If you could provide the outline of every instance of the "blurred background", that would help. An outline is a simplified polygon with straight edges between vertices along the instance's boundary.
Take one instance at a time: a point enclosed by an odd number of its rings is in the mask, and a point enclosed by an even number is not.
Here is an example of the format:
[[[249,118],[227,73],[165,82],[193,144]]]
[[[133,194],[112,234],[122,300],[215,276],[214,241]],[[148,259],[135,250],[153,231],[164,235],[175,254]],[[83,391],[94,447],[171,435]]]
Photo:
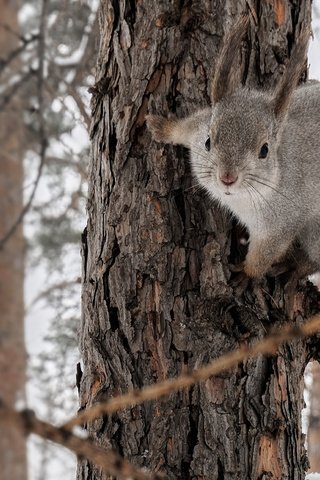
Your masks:
[[[24,406],[34,409],[41,418],[58,425],[77,411],[76,367],[80,357],[77,348],[77,330],[80,314],[80,278],[81,272],[80,237],[86,223],[85,206],[89,141],[90,113],[88,87],[93,84],[94,65],[98,46],[97,10],[100,0],[38,0],[16,1],[0,0],[0,124],[1,152],[0,201],[1,209],[0,232],[0,259],[1,350],[0,357],[1,397],[11,405]],[[75,458],[67,451],[31,436],[27,445],[29,480],[71,479],[75,477]],[[23,441],[10,437],[8,432],[8,441],[15,443],[19,460],[25,456]],[[1,452],[6,452],[5,439],[0,441]],[[16,478],[27,479],[26,472],[20,471]],[[3,478],[12,479],[2,470]]]
[[[89,149],[90,114],[88,88],[94,83],[94,67],[99,44],[97,12],[100,0],[0,0],[0,132],[1,144],[0,207],[0,302],[1,308],[0,369],[0,395],[9,405],[34,409],[39,417],[59,425],[77,411],[76,370],[80,360],[77,345],[77,329],[80,316],[80,278],[81,274],[80,237],[86,223],[85,211]],[[70,452],[33,436],[28,440],[27,453],[22,439],[10,437],[11,433],[1,431],[0,442],[0,468],[7,442],[15,442],[17,457],[26,468],[16,477],[22,480],[67,480],[75,478],[76,459]],[[306,407],[303,416],[311,464],[310,472],[320,472],[320,367],[315,363],[309,365],[306,371]],[[313,26],[314,38],[309,50],[310,78],[320,79],[320,0],[313,0]],[[320,477],[310,473],[309,480]]]

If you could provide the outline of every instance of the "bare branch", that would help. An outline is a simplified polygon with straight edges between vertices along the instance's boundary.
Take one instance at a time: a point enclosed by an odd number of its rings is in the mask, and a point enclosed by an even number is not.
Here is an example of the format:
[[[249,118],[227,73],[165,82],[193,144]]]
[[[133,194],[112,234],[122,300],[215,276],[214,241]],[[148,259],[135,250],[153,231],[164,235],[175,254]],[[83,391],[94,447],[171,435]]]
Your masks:
[[[38,39],[39,37],[38,35],[34,35],[29,38],[24,40],[22,44],[18,47],[10,52],[8,56],[4,59],[0,59],[0,75],[4,69],[21,53],[26,49],[28,45]]]
[[[46,163],[49,167],[51,165],[55,165],[63,167],[68,167],[74,170],[78,173],[81,178],[82,181],[87,181],[88,176],[86,166],[81,163],[81,161],[75,161],[68,159],[50,155],[52,156],[46,156]],[[51,204],[51,199],[50,202]]]
[[[69,94],[74,100],[77,105],[79,112],[83,119],[81,123],[88,129],[90,128],[91,121],[90,117],[86,111],[83,99],[81,95],[77,90],[76,86],[73,82],[69,83],[58,73],[57,69],[55,69],[54,76],[65,84],[66,90]],[[51,86],[46,82],[46,88],[51,95],[56,95],[56,91],[50,87]],[[67,106],[66,108],[65,100],[61,100],[65,107],[70,113],[74,118],[76,124],[76,119],[74,114]]]
[[[255,343],[253,346],[241,345],[239,349],[221,356],[209,364],[201,368],[164,381],[139,390],[133,390],[124,395],[118,396],[103,403],[97,404],[90,408],[81,412],[65,424],[62,428],[70,429],[77,425],[80,425],[91,421],[103,415],[109,414],[150,400],[154,400],[170,394],[183,388],[189,387],[212,376],[234,367],[241,362],[259,355],[271,355],[276,353],[279,346],[288,341],[296,338],[313,335],[320,330],[320,315],[316,315],[300,327],[288,323],[286,326],[262,340]]]
[[[10,89],[9,88],[2,95],[2,99],[0,103],[0,111],[2,111],[10,101],[13,96],[17,93],[20,88],[20,87],[24,86],[27,81],[28,81],[30,77],[36,73],[34,69],[31,68],[26,72],[14,83],[12,85]]]
[[[16,37],[24,43],[28,40],[18,31],[17,31],[10,26],[9,24],[0,22],[0,28],[4,29],[6,31]]]
[[[78,107],[79,111],[83,118],[84,123],[88,131],[90,129],[91,121],[91,117],[87,114],[83,100],[83,99],[79,93],[74,85],[72,83],[71,85],[66,82],[65,83],[68,93],[72,96]]]
[[[133,466],[125,459],[112,450],[106,450],[96,445],[90,439],[82,439],[71,433],[69,429],[80,423],[91,421],[104,414],[109,414],[123,408],[141,403],[147,400],[153,400],[194,384],[235,366],[240,362],[259,355],[270,355],[275,354],[280,345],[290,340],[315,334],[320,330],[320,315],[316,315],[303,325],[299,326],[288,324],[276,332],[257,342],[251,347],[243,345],[235,351],[222,356],[208,365],[192,372],[181,375],[175,379],[171,379],[141,390],[136,390],[122,396],[93,407],[72,419],[64,426],[59,428],[37,419],[33,413],[29,411],[17,412],[11,408],[6,406],[0,401],[0,422],[9,422],[24,430],[26,434],[33,433],[41,437],[67,447],[78,455],[86,457],[89,461],[98,466],[108,473],[124,479],[145,480],[159,480],[165,478],[159,473],[151,473]]]
[[[63,290],[65,290],[71,286],[78,285],[76,284],[81,284],[81,278],[79,277],[75,279],[70,281],[65,280],[61,282],[53,284],[48,288],[44,290],[40,291],[40,292],[33,300],[29,307],[30,310],[37,302],[38,302],[45,298],[50,294],[51,294],[56,291]]]
[[[0,250],[4,248],[4,246],[14,233],[23,220],[25,215],[29,210],[33,201],[39,182],[41,177],[44,164],[45,160],[44,153],[45,149],[42,149],[42,153],[38,170],[37,174],[32,191],[30,195],[29,199],[21,211],[17,219],[16,220],[4,236],[0,240]]]
[[[0,418],[1,422],[7,422],[25,431],[26,434],[33,433],[43,438],[64,446],[72,451],[79,456],[85,457],[91,462],[102,469],[107,473],[123,479],[146,480],[165,480],[161,474],[151,473],[146,470],[135,467],[129,462],[114,451],[105,449],[96,445],[89,439],[82,439],[62,428],[55,427],[49,423],[37,419],[33,412],[26,410],[21,412],[17,412],[11,408],[6,406],[0,402]]]

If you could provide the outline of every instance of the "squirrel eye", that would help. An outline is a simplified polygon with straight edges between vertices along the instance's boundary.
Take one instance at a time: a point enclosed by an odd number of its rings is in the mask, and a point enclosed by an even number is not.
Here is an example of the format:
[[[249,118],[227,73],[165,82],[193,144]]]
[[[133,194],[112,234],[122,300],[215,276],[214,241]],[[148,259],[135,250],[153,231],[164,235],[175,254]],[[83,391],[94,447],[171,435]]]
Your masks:
[[[259,158],[265,159],[267,157],[269,149],[268,147],[268,143],[265,143],[261,148],[259,156]]]
[[[210,143],[210,138],[209,136],[205,143],[205,147],[207,151],[210,151],[211,141]]]

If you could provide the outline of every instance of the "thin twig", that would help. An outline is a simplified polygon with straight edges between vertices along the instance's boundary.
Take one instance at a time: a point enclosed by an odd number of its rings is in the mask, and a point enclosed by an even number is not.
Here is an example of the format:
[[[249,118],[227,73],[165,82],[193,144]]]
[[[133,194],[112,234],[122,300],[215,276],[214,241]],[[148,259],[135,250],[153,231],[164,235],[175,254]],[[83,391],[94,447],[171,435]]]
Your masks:
[[[26,38],[18,31],[17,31],[14,29],[8,24],[0,22],[0,27],[9,33],[10,33],[16,37],[24,43],[26,42]]]
[[[20,78],[11,85],[6,91],[2,93],[2,96],[0,104],[0,111],[3,111],[14,95],[18,92],[21,87],[25,86],[26,82],[34,75],[36,74],[36,72],[33,68],[29,68],[25,73],[24,71]]]
[[[29,307],[27,308],[31,309],[34,305],[48,296],[54,292],[59,291],[65,291],[68,287],[76,285],[78,285],[81,283],[81,279],[82,278],[78,277],[74,279],[69,281],[67,281],[67,280],[53,284],[48,288],[41,291],[40,292],[32,301]]]
[[[117,453],[111,450],[107,450],[94,444],[90,439],[82,439],[66,430],[54,426],[49,423],[39,420],[32,411],[28,410],[18,412],[0,402],[0,421],[9,423],[23,430],[26,434],[33,433],[43,438],[64,446],[72,451],[78,456],[86,458],[95,465],[103,469],[105,472],[118,478],[137,480],[164,480],[164,476],[160,474],[148,472],[147,470],[136,467]]]
[[[7,68],[9,64],[27,48],[29,44],[37,40],[39,35],[35,35],[26,40],[18,47],[10,52],[8,56],[4,59],[0,59],[0,74]]]
[[[91,122],[91,118],[88,114],[86,110],[83,98],[79,93],[75,85],[67,83],[65,80],[64,82],[68,92],[73,98],[76,103],[80,113],[83,119],[83,122],[88,131],[90,128]]]
[[[30,195],[29,199],[21,211],[18,217],[15,222],[10,228],[7,232],[0,240],[0,250],[3,249],[3,248],[6,243],[11,237],[15,232],[18,227],[22,221],[25,215],[28,211],[32,203],[39,183],[42,173],[42,171],[44,163],[44,154],[41,158],[40,163],[38,169],[37,176],[35,180],[33,189]]]
[[[221,356],[209,364],[203,367],[181,375],[175,378],[164,381],[139,390],[133,390],[125,394],[95,405],[83,411],[62,426],[63,428],[71,430],[74,426],[89,422],[103,415],[110,414],[119,410],[137,405],[149,400],[154,400],[170,394],[183,388],[189,387],[200,381],[205,380],[212,376],[227,370],[248,359],[260,355],[270,355],[275,354],[280,345],[292,339],[307,336],[314,334],[320,330],[320,315],[316,315],[300,327],[290,324],[254,344],[253,346],[241,345],[239,349]]]

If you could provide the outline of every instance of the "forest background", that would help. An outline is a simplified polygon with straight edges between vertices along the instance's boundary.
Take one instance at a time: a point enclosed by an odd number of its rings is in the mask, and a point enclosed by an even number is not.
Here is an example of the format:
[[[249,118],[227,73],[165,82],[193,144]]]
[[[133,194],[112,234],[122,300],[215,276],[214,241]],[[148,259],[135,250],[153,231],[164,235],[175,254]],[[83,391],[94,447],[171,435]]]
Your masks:
[[[99,43],[97,18],[98,0],[78,1],[67,0],[47,1],[28,0],[14,5],[6,21],[4,16],[1,25],[3,43],[0,68],[1,80],[1,111],[13,110],[23,122],[19,126],[22,149],[19,154],[24,164],[24,176],[18,178],[17,189],[23,191],[24,210],[21,204],[16,207],[23,213],[20,224],[23,220],[26,245],[25,309],[26,313],[25,334],[28,357],[27,404],[46,420],[61,423],[77,410],[76,367],[80,359],[77,347],[77,331],[80,313],[80,270],[79,239],[86,222],[86,186],[89,149],[90,112],[88,88],[94,84],[94,67]],[[28,442],[29,480],[53,480],[74,478],[75,459],[71,453],[32,436]],[[310,78],[320,78],[319,42],[320,0],[313,2],[314,38],[309,50]],[[11,214],[6,225],[16,225]],[[312,385],[310,372],[307,378],[309,391]],[[21,405],[26,403],[24,391],[21,396]],[[314,366],[314,378],[320,375]],[[5,10],[4,1],[0,0],[0,6]]]

